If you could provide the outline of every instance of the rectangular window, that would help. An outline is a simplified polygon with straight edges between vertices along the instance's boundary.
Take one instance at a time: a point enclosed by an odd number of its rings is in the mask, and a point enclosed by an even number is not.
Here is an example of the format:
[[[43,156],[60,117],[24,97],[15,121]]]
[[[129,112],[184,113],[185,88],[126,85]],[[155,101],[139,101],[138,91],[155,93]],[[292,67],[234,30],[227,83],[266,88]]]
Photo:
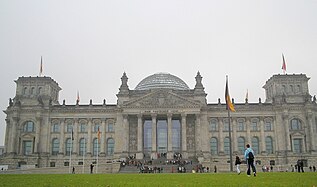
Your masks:
[[[302,139],[294,139],[293,142],[294,148],[294,152],[297,153],[302,153]]]
[[[23,141],[23,151],[24,155],[30,155],[32,152],[32,141]]]

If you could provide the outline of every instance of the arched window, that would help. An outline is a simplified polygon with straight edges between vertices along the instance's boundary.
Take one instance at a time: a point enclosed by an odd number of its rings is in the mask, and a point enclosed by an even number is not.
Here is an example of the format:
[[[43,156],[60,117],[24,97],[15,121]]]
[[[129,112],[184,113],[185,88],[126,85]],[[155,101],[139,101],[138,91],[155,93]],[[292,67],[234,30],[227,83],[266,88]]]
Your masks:
[[[292,119],[291,122],[291,130],[301,130],[302,129],[301,126],[301,121],[299,119],[295,118],[296,119]]]
[[[23,95],[27,95],[27,93],[28,95],[27,90],[29,88],[25,87],[23,89]]]
[[[108,156],[112,156],[114,152],[114,143],[115,143],[113,139],[111,138],[110,137],[107,141],[107,154]]]
[[[85,138],[81,138],[79,142],[79,155],[81,155],[81,156],[86,154],[86,145],[87,147]]]
[[[245,131],[245,124],[243,119],[239,119],[238,122],[237,127],[237,131]]]
[[[251,143],[252,147],[253,150],[255,154],[258,154],[259,152],[259,141],[258,137],[252,137]]]
[[[210,126],[209,131],[213,132],[211,131],[218,131],[218,127],[217,120],[216,119],[212,119],[210,122],[209,128]]]
[[[218,143],[217,138],[213,138],[215,137],[211,138],[210,143],[211,154],[213,155],[217,155],[218,153]]]
[[[110,123],[108,123],[107,128],[107,132],[114,132],[114,127],[112,122]]]
[[[60,130],[60,126],[58,122],[54,122],[52,125],[52,132],[59,132]]]
[[[258,125],[258,119],[252,119],[251,124],[251,131],[258,131],[259,130]]]
[[[273,152],[273,141],[271,137],[269,136],[267,136],[265,140],[266,146],[266,151],[268,154],[272,154]]]
[[[101,132],[100,125],[99,123],[95,123],[94,126],[93,132],[98,132],[98,128]]]
[[[52,155],[57,155],[59,151],[59,139],[55,138],[52,140]]]
[[[35,129],[34,124],[32,121],[27,121],[24,125],[23,131],[26,132],[34,132]]]
[[[266,119],[268,120],[265,120],[265,124],[264,129],[266,131],[272,131],[272,121],[270,119]]]
[[[225,138],[224,139],[224,153],[227,155],[229,155],[230,151],[229,142],[229,138],[227,137]]]
[[[87,127],[86,123],[82,122],[81,124],[80,122],[79,128],[79,132],[87,132]]]
[[[70,155],[70,151],[72,151],[72,142],[71,138],[67,138],[66,141],[66,148],[65,152],[66,150],[66,155]]]
[[[98,140],[96,137],[93,141],[93,156],[96,156],[100,151],[100,147],[98,141]]]
[[[238,140],[238,148],[239,154],[244,154],[245,141],[244,137],[239,137]]]
[[[73,129],[73,125],[72,122],[67,122],[66,128],[66,132],[69,133],[71,133]]]
[[[38,90],[38,94],[41,94],[42,88],[43,87],[39,87]]]
[[[35,94],[34,93],[34,89],[36,88],[32,87],[31,90],[31,95]]]
[[[223,122],[223,130],[224,132],[228,132],[229,130],[229,123],[228,119],[224,119]]]

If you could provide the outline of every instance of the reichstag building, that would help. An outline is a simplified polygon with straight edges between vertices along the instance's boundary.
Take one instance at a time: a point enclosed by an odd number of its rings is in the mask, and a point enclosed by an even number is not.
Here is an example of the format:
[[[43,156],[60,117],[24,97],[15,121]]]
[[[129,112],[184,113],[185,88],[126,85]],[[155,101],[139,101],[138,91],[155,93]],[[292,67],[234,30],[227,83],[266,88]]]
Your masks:
[[[11,99],[5,112],[6,116],[5,148],[4,155],[0,160],[1,164],[7,164],[11,168],[17,168],[23,165],[33,165],[37,168],[74,166],[87,165],[98,162],[101,166],[108,167],[117,160],[122,160],[129,158],[140,160],[174,159],[176,154],[181,155],[181,159],[195,161],[202,165],[213,168],[216,164],[220,171],[230,171],[229,154],[230,147],[228,111],[224,102],[208,103],[201,76],[198,72],[195,78],[196,82],[195,87],[191,88],[180,78],[168,73],[156,73],[145,78],[133,89],[129,88],[127,74],[123,73],[117,97],[117,104],[109,104],[104,100],[103,104],[93,104],[92,100],[84,105],[79,102],[71,105],[59,101],[59,92],[61,88],[56,81],[49,77],[19,77],[16,81],[16,95]],[[232,154],[242,157],[247,143],[254,149],[257,165],[274,165],[281,170],[285,170],[301,158],[306,166],[317,165],[317,109],[316,98],[309,93],[308,78],[305,74],[288,74],[284,75],[274,75],[266,81],[263,87],[265,91],[266,98],[250,104],[247,99],[240,104],[233,101],[236,112],[231,112],[231,134]]]

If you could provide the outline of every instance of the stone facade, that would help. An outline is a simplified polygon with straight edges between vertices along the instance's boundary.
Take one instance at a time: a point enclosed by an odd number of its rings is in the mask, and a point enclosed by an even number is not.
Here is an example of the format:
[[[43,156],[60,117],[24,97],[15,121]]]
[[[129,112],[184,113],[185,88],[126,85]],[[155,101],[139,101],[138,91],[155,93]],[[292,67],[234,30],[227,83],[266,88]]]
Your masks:
[[[260,165],[277,165],[282,168],[286,168],[300,159],[304,160],[306,165],[317,165],[317,110],[316,99],[311,96],[308,89],[308,78],[304,75],[275,75],[269,79],[263,87],[266,92],[266,102],[249,103],[247,99],[244,103],[234,103],[236,111],[231,113],[230,123],[228,119],[228,112],[224,103],[207,103],[201,74],[197,72],[195,89],[190,89],[182,80],[173,75],[161,73],[152,75],[146,78],[133,90],[128,87],[128,78],[125,73],[121,78],[122,83],[119,89],[117,105],[108,105],[104,99],[103,105],[94,105],[91,100],[90,105],[82,105],[78,102],[74,105],[59,104],[59,84],[49,77],[21,77],[15,81],[17,85],[15,98],[9,100],[9,107],[5,110],[6,116],[5,150],[0,164],[8,164],[10,168],[16,168],[22,165],[34,165],[38,167],[59,167],[71,165],[76,167],[83,164],[87,166],[91,163],[106,164],[132,155],[139,159],[156,159],[162,155],[166,155],[166,159],[173,159],[174,153],[180,153],[183,159],[194,159],[206,166],[212,167],[217,164],[220,170],[229,170],[229,124],[231,123],[232,154],[243,156],[244,146],[249,142],[256,152],[256,162]]]

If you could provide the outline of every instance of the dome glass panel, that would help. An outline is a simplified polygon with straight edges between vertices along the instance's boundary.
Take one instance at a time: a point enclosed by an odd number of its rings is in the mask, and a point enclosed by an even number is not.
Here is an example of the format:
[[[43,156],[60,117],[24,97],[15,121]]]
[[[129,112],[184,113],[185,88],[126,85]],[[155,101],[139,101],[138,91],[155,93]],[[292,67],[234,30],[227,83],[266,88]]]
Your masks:
[[[145,90],[163,88],[180,90],[189,90],[189,88],[185,82],[176,76],[172,75],[168,73],[157,73],[144,78],[135,88],[135,90]]]

